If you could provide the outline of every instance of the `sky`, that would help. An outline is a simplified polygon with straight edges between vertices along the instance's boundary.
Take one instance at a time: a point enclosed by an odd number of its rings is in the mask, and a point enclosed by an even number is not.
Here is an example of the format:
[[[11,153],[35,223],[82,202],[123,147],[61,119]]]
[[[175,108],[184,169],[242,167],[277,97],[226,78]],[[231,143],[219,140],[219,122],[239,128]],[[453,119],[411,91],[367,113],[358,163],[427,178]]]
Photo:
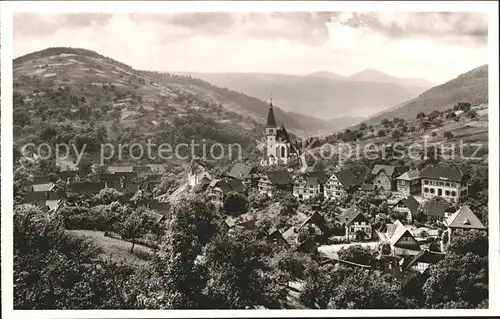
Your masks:
[[[368,69],[375,69],[394,76],[406,78],[422,78],[435,83],[442,83],[487,62],[487,44],[488,22],[487,15],[480,13],[443,13],[421,12],[408,13],[334,12],[285,12],[231,13],[214,13],[126,14],[87,13],[71,14],[35,14],[19,13],[14,16],[14,57],[50,47],[60,46],[90,49],[125,63],[137,69],[171,72],[221,72],[307,74],[319,71],[328,71],[347,76]]]

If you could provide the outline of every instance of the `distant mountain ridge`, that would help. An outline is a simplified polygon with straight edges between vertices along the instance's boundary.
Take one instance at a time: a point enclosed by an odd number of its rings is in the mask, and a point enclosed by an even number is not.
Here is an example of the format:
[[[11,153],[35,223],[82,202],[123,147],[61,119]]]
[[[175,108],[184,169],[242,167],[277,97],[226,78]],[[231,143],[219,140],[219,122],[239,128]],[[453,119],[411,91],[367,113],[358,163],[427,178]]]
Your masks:
[[[427,88],[435,86],[437,84],[431,82],[424,79],[416,78],[401,78],[386,74],[377,70],[371,69],[367,69],[360,72],[347,77],[348,80],[355,81],[371,82],[382,83],[390,83],[402,86],[413,87],[425,87]]]
[[[396,117],[407,119],[413,119],[420,112],[427,114],[435,110],[442,111],[452,107],[459,102],[469,102],[474,105],[477,104],[488,103],[488,65],[485,64],[460,75],[457,77],[443,84],[431,88],[415,98],[380,113],[375,116],[369,118],[365,123],[379,123],[382,119],[386,118],[390,119]]]
[[[364,117],[384,110],[393,105],[401,103],[417,96],[428,88],[422,87],[401,86],[393,83],[370,82],[345,80],[334,73],[322,71],[303,76],[296,75],[261,73],[207,73],[175,72],[176,74],[187,75],[198,78],[217,86],[244,93],[267,101],[271,95],[277,106],[286,111],[300,113],[322,119],[328,119],[348,117]]]

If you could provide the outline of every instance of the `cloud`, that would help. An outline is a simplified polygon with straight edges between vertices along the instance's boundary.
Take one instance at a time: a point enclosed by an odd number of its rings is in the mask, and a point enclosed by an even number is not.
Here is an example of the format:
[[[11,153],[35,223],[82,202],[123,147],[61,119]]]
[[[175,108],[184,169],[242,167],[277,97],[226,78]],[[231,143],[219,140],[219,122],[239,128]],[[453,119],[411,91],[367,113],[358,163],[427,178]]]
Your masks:
[[[86,48],[116,59],[136,68],[163,71],[212,72],[254,72],[304,74],[322,70],[348,75],[369,67],[400,77],[421,77],[438,82],[446,80],[486,62],[486,45],[471,38],[480,39],[484,34],[484,26],[487,21],[481,16],[446,14],[399,13],[395,14],[370,13],[288,12],[261,12],[255,13],[97,14],[17,14],[14,18],[14,55],[16,56],[53,46],[66,46]]]
[[[338,18],[341,23],[352,28],[366,28],[380,33],[392,38],[429,37],[440,41],[444,40],[455,41],[471,40],[482,43],[487,43],[488,27],[488,18],[486,14],[478,13],[442,12],[394,13],[358,13],[354,12],[344,14]]]

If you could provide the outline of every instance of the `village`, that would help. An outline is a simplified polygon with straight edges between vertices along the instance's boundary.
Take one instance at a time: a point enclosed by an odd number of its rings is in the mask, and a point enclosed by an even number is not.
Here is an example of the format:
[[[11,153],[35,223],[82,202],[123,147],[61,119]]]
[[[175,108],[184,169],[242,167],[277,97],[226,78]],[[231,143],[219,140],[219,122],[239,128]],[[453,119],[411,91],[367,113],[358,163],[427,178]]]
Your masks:
[[[486,231],[487,228],[464,201],[468,195],[468,176],[458,167],[438,163],[429,165],[420,170],[376,163],[370,171],[358,176],[348,168],[338,167],[330,175],[320,171],[305,172],[280,166],[298,155],[285,128],[278,128],[271,103],[266,128],[266,151],[258,166],[236,162],[225,172],[216,176],[200,164],[192,161],[185,175],[185,182],[174,191],[154,197],[151,192],[161,181],[167,167],[159,164],[141,165],[110,165],[103,167],[96,165],[88,177],[73,169],[46,176],[32,176],[32,182],[24,186],[23,203],[38,206],[50,215],[55,215],[70,202],[80,205],[92,205],[92,201],[83,201],[90,196],[103,196],[111,189],[120,192],[120,203],[133,209],[144,207],[151,211],[155,220],[162,224],[172,217],[172,206],[188,194],[204,194],[225,217],[220,221],[220,230],[228,233],[260,229],[273,244],[302,253],[317,256],[322,263],[343,264],[353,267],[368,268],[373,266],[340,259],[338,252],[354,246],[361,246],[378,252],[377,268],[398,278],[403,286],[413,279],[424,275],[427,268],[443,259],[446,253],[446,247],[456,230],[473,230]],[[369,203],[353,203],[356,196],[367,196]],[[248,204],[251,196],[253,202],[265,203],[261,208]]]

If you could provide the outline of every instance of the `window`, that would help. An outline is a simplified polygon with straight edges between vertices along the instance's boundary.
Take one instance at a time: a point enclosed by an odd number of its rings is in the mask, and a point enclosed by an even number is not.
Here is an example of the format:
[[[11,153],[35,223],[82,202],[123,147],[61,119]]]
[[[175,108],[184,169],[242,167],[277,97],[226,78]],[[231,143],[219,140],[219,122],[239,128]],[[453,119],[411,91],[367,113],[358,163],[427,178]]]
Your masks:
[[[445,193],[446,196],[450,196],[450,191],[448,190],[446,190]]]
[[[354,232],[354,227],[351,227],[351,232]]]
[[[440,187],[437,191],[438,196],[442,196],[442,190]]]
[[[425,187],[424,189],[424,193],[428,193],[429,192],[429,188]]]
[[[439,186],[444,186],[444,183],[443,182],[439,182]]]
[[[445,183],[446,187],[450,187],[450,183],[446,182],[448,183]]]
[[[424,180],[423,182],[425,185],[429,184],[429,181],[428,180]]]
[[[435,189],[431,188],[430,191],[431,194],[434,194],[435,193]]]
[[[405,185],[405,181],[402,180],[400,183],[403,187]]]
[[[456,197],[456,192],[454,191],[451,192],[452,197]]]

